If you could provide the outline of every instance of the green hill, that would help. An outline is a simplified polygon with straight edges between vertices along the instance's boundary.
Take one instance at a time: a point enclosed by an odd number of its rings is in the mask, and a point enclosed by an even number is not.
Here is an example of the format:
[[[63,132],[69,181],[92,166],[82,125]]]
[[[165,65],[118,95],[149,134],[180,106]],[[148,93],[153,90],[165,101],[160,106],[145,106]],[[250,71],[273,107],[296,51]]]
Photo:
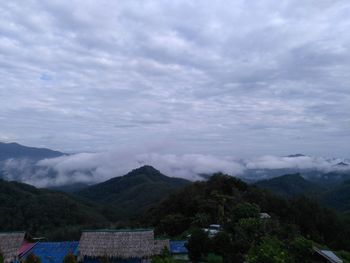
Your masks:
[[[119,219],[126,219],[137,216],[141,214],[152,206],[158,203],[172,192],[185,186],[191,183],[189,181],[178,178],[174,178],[168,177],[162,174],[157,170],[150,166],[144,166],[130,172],[123,176],[114,178],[102,183],[94,185],[77,192],[75,193],[80,197],[100,203],[109,207],[113,207],[113,214],[109,214],[110,218],[114,220]]]
[[[260,181],[255,184],[257,187],[265,189],[275,193],[287,197],[293,197],[303,195],[311,195],[316,194],[322,192],[323,188],[312,182],[305,179],[299,174],[290,174],[270,179]]]
[[[57,240],[64,239],[74,239],[79,237],[79,229],[86,227],[91,227],[106,226],[108,222],[105,217],[98,212],[93,205],[76,199],[66,194],[48,190],[38,189],[32,186],[26,184],[15,182],[8,182],[0,179],[0,231],[23,230],[29,231],[32,235],[38,235]]]
[[[191,244],[199,249],[206,249],[205,253],[216,253],[224,257],[227,262],[244,262],[245,255],[256,249],[267,239],[272,237],[278,239],[285,248],[287,254],[297,256],[299,253],[290,249],[304,237],[334,249],[345,250],[350,250],[350,242],[348,238],[350,234],[350,222],[348,217],[339,215],[331,210],[324,208],[317,203],[304,197],[286,199],[268,192],[253,185],[248,185],[238,179],[217,173],[205,182],[196,182],[171,195],[157,206],[149,210],[144,216],[142,221],[145,226],[154,225],[157,234],[179,238],[187,238],[190,234],[202,236],[194,238]],[[198,234],[198,228],[207,227],[211,224],[220,224],[223,232],[211,241],[206,241],[205,236]],[[260,212],[268,213],[272,219],[260,219]],[[299,260],[289,262],[305,262]],[[212,244],[207,246],[207,242]]]

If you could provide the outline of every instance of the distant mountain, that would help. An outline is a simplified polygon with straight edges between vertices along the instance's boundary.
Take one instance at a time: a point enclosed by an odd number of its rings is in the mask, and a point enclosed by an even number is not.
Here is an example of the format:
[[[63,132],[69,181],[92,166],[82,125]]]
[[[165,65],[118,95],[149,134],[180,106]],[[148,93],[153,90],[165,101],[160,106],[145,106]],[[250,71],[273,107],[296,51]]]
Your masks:
[[[26,184],[15,182],[8,182],[0,179],[0,231],[25,230],[34,235],[38,235],[57,240],[75,239],[79,237],[81,228],[94,227],[106,227],[108,223],[107,219],[99,213],[97,207],[92,204],[75,198],[66,194],[54,191],[39,189]]]
[[[304,157],[306,156],[303,154],[292,154],[287,156],[287,157],[291,158]]]
[[[257,182],[255,185],[260,188],[267,190],[285,197],[297,197],[302,195],[313,198],[314,200],[318,200],[320,204],[334,209],[340,212],[350,213],[350,180],[345,179],[350,177],[349,173],[338,173],[337,172],[324,174],[307,180],[299,174],[291,174]]]
[[[289,197],[293,197],[305,194],[311,195],[312,194],[318,193],[322,191],[322,187],[321,187],[314,183],[307,180],[297,173],[298,174],[290,174],[281,176],[266,180],[259,181],[255,185],[259,187],[284,196]]]
[[[102,183],[97,184],[77,192],[75,193],[80,197],[113,207],[114,213],[113,217],[116,219],[120,219],[129,218],[140,214],[161,201],[174,191],[190,184],[191,182],[184,179],[168,177],[162,174],[157,170],[150,166],[144,166],[130,172],[123,176],[114,178]]]
[[[350,172],[349,170],[345,170],[343,171],[335,171],[324,173],[315,173],[311,172],[307,173],[303,173],[303,174],[308,180],[321,186],[322,187],[330,189],[339,185],[349,180],[350,180]]]
[[[17,143],[1,143],[0,141],[0,161],[4,161],[4,160],[13,158],[18,159],[22,159],[24,158],[32,160],[39,160],[47,158],[51,158],[58,157],[63,155],[65,154],[60,152],[44,148],[37,148],[24,146]]]

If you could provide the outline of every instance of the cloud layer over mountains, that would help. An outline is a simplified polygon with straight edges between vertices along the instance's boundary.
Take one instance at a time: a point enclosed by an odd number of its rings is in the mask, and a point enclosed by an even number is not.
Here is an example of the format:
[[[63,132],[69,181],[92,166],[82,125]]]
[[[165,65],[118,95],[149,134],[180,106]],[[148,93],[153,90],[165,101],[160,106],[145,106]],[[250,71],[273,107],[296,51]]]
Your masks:
[[[211,1],[189,0],[163,1],[49,0],[0,1],[0,119],[1,123],[0,140],[54,148],[64,152],[101,151],[121,146],[137,148],[145,144],[172,143],[171,152],[176,154],[195,153],[214,155],[252,156],[267,153],[278,155],[299,151],[318,156],[348,156],[350,143],[350,95],[349,91],[350,51],[349,17],[350,0],[309,0],[300,2],[295,0],[233,1],[227,0]]]
[[[341,159],[329,159],[318,157],[301,156],[293,157],[281,157],[269,155],[251,159],[239,159],[227,156],[223,157],[208,155],[191,154],[181,155],[167,154],[163,155],[154,153],[152,154],[128,154],[116,152],[105,152],[103,153],[83,153],[42,160],[36,163],[30,161],[25,159],[10,159],[4,162],[3,167],[5,178],[9,180],[16,180],[21,181],[41,187],[64,185],[78,183],[90,184],[104,181],[110,178],[124,175],[131,170],[145,164],[154,166],[167,176],[186,178],[190,180],[201,180],[207,175],[217,172],[221,172],[244,178],[255,179],[255,180],[264,178],[265,174],[254,173],[254,176],[250,175],[250,171],[269,170],[275,170],[280,169],[296,171],[314,170],[321,173],[333,171],[349,171],[350,167],[344,164],[340,164],[342,161],[349,162]]]

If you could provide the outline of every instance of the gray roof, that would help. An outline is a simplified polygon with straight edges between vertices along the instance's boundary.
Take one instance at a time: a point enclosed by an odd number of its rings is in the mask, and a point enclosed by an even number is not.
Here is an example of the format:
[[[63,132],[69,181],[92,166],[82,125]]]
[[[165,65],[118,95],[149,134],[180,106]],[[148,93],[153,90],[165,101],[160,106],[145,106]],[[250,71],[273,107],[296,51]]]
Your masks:
[[[4,258],[4,263],[9,263],[16,260],[18,256],[19,250],[23,243],[25,235],[25,232],[1,232],[0,235],[0,251]]]
[[[343,263],[343,261],[331,251],[329,250],[322,250],[315,248],[313,249],[320,255],[325,258],[332,263]]]
[[[152,256],[154,253],[154,232],[150,229],[142,229],[112,230],[106,229],[104,230],[94,230],[84,231],[82,234],[79,245],[79,259],[86,257],[92,257],[123,258],[125,259],[130,258],[143,258]]]

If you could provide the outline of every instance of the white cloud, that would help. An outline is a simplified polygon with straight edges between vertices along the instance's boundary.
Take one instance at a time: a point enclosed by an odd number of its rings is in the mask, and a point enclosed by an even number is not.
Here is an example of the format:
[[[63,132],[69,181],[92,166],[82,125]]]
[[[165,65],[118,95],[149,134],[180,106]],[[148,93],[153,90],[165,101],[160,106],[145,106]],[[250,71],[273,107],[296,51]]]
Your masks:
[[[312,170],[321,173],[326,173],[332,171],[350,171],[350,166],[339,166],[338,163],[344,161],[349,164],[349,160],[304,156],[296,157],[263,156],[251,159],[238,159],[234,157],[194,154],[182,154],[184,155],[151,153],[145,154],[138,154],[131,151],[127,152],[123,151],[108,151],[110,152],[92,153],[81,153],[54,158],[41,160],[36,164],[27,160],[15,159],[7,160],[2,167],[5,172],[5,178],[9,180],[16,180],[42,187],[54,186],[81,183],[94,184],[116,177],[124,175],[130,171],[143,165],[151,165],[167,176],[184,178],[192,181],[204,179],[203,175],[210,175],[214,173],[219,172],[242,178],[247,178],[255,180],[283,174],[273,173],[273,170],[282,169],[297,171],[303,172]],[[271,171],[271,174],[265,171]],[[260,170],[262,173],[256,172]]]

